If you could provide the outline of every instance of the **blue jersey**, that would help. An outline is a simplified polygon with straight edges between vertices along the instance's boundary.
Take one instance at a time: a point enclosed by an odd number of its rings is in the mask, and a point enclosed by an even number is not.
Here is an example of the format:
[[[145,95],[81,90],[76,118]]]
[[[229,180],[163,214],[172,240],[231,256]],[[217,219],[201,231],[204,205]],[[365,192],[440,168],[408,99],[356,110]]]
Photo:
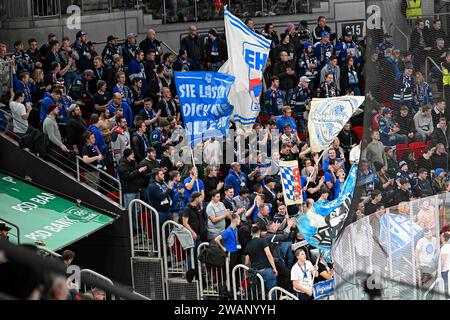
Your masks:
[[[141,87],[142,92],[146,92],[147,91],[148,83],[146,77],[145,69],[143,63],[139,62],[135,59],[133,60],[132,60],[128,67],[128,72],[130,81],[133,82],[134,78],[138,77],[142,79],[142,89]]]
[[[128,103],[129,105],[133,105],[133,95],[132,91],[128,86],[124,85],[123,86],[118,83],[117,83],[113,90],[113,93],[120,93],[122,97],[122,101]]]
[[[341,41],[339,41],[336,46],[336,50],[335,54],[339,57],[341,64],[345,64],[346,59],[349,52],[347,51],[350,51],[353,57],[353,62],[354,60],[355,65],[362,62],[362,59],[361,52],[357,43],[353,41],[349,42]]]
[[[326,44],[321,41],[314,46],[314,52],[318,61],[320,70],[329,63],[331,57],[333,56],[334,52],[334,47],[332,43],[330,42],[326,43]]]
[[[156,152],[156,156],[159,160],[161,158],[163,151],[163,146],[162,146],[168,139],[168,137],[161,131],[157,127],[151,134],[150,138],[152,146],[155,150]]]
[[[282,93],[279,89],[274,90],[270,88],[265,92],[264,97],[264,106],[263,110],[270,116],[277,116],[281,115],[281,112],[284,105],[284,99]]]
[[[110,117],[114,116],[115,112],[116,109],[120,107],[123,111],[123,116],[126,120],[129,128],[133,127],[134,123],[134,119],[132,111],[128,103],[124,102],[122,102],[119,106],[115,106],[113,102],[109,104],[108,107],[110,113]]]

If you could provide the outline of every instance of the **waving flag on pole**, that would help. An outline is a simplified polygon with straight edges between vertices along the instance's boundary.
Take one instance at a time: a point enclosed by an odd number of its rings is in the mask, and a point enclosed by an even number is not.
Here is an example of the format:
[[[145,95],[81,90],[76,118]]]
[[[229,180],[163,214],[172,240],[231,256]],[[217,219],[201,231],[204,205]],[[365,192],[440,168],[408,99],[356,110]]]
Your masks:
[[[247,132],[251,130],[260,111],[260,98],[263,88],[262,75],[269,53],[271,41],[256,33],[251,30],[240,20],[225,9],[224,16],[225,30],[227,42],[228,59],[226,63],[220,68],[219,72],[233,75],[236,79],[230,91],[229,100],[230,104],[234,106],[233,118],[237,128]]]
[[[182,113],[187,135],[185,136],[193,148],[207,138],[214,137],[227,136],[230,119],[233,108],[228,102],[227,98],[230,88],[234,81],[234,77],[230,75],[213,72],[175,72],[174,77],[177,91],[180,101]]]
[[[316,202],[312,207],[307,210],[305,214],[297,218],[297,226],[307,242],[311,245],[320,249],[322,254],[327,261],[331,261],[331,245],[333,240],[337,235],[342,227],[347,217],[353,196],[355,186],[357,177],[357,166],[354,164],[351,168],[342,190],[338,198],[326,203],[320,202]]]
[[[280,161],[279,165],[284,197],[284,201],[287,206],[292,205],[297,205],[302,203],[302,190],[300,176],[300,172],[297,161]]]
[[[365,100],[365,96],[341,96],[343,97],[325,98],[314,98],[311,103],[311,108],[309,114],[308,125],[309,135],[312,152],[319,152],[330,146],[330,145],[338,135],[353,114]]]

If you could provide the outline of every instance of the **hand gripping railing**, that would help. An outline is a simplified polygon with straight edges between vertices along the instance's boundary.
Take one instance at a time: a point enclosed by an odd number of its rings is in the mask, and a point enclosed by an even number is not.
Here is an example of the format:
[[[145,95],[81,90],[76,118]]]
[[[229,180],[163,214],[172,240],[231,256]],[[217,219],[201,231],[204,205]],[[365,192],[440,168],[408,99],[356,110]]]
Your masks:
[[[107,277],[100,274],[92,270],[88,269],[82,269],[80,272],[81,279],[83,279],[83,276],[94,277],[112,286],[114,286],[114,284],[112,280]],[[88,284],[84,283],[83,288],[84,288],[84,292],[89,291],[85,289],[87,289],[87,285]],[[115,300],[115,298],[114,294],[111,294],[111,300]]]
[[[268,291],[268,299],[271,300],[299,300],[297,296],[296,296],[290,292],[280,287],[274,287]]]
[[[249,269],[246,265],[238,264],[233,268],[232,273],[233,300],[265,300],[265,289],[264,280],[262,276],[258,273],[255,275],[258,280],[259,284],[252,284],[248,276]],[[239,288],[236,286],[239,285]],[[238,275],[235,274],[238,273]]]
[[[203,269],[202,266],[202,262],[198,259],[198,274],[200,293],[201,299],[208,297],[220,298],[221,294],[221,288],[224,289],[225,287],[228,293],[230,290],[230,277],[229,266],[230,260],[228,254],[225,260],[225,265],[221,267],[212,266],[205,264]],[[199,257],[202,250],[206,250],[209,246],[209,242],[202,242],[197,249],[197,257]]]

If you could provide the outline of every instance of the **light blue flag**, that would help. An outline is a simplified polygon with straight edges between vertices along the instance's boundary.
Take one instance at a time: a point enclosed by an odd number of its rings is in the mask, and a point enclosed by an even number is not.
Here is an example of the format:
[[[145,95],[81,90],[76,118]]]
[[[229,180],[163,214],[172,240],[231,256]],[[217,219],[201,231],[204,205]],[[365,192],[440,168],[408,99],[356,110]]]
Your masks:
[[[186,137],[193,147],[207,138],[212,137],[226,136],[227,135],[230,122],[230,118],[233,111],[233,106],[228,103],[228,95],[235,78],[234,76],[215,72],[175,72],[175,81],[186,132]]]
[[[357,176],[357,166],[354,164],[351,168],[340,194],[338,198],[326,203],[321,202],[317,202],[302,215],[297,218],[297,226],[307,242],[314,247],[320,249],[322,254],[327,261],[331,262],[331,244],[341,229],[348,215],[355,187]]]

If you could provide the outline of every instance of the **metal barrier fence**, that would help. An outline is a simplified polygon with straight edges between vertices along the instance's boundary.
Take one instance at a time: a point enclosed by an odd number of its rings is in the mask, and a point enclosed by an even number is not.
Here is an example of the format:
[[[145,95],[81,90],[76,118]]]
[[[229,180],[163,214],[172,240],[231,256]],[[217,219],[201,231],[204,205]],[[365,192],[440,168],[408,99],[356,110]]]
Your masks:
[[[193,241],[192,236],[189,231],[183,226],[173,221],[170,220],[165,222],[162,226],[163,257],[164,263],[164,274],[165,280],[172,276],[185,277],[186,273],[189,269],[193,269],[195,265],[194,260],[194,247],[183,249],[181,242],[176,234],[177,233],[181,233],[189,238]],[[171,238],[171,242],[169,245],[169,236]]]
[[[280,287],[274,287],[268,291],[268,299],[271,300],[299,300],[297,296],[296,296],[290,292]]]
[[[233,268],[232,273],[233,300],[265,300],[266,295],[265,291],[264,280],[262,276],[255,271],[242,264],[238,264]],[[254,276],[250,275],[251,272],[255,272]]]
[[[143,255],[161,258],[161,231],[159,223],[159,216],[157,211],[151,206],[139,199],[131,200],[128,210],[129,216],[129,223],[131,239],[132,258],[136,255]]]
[[[84,289],[82,291],[86,293],[87,291],[92,290],[97,287],[89,286],[89,284],[85,281],[87,277],[94,277],[101,281],[111,285],[111,286],[115,286],[112,280],[107,277],[100,274],[92,270],[88,269],[83,269],[80,271],[81,279],[82,283],[80,285],[80,289]],[[115,300],[115,297],[112,293],[110,296],[110,300]],[[107,296],[105,296],[106,300]]]
[[[230,260],[228,255],[225,261],[225,266],[221,267],[211,266],[198,261],[198,277],[199,281],[200,295],[201,299],[210,298],[220,298],[224,293],[223,291],[229,292],[231,288],[230,287]],[[209,246],[209,242],[201,243],[197,249],[197,257],[199,257],[202,250],[206,250]]]
[[[15,244],[20,245],[20,230],[19,226],[8,221],[2,218],[0,218],[0,222],[5,223],[11,228],[11,229],[8,234],[10,242]]]
[[[397,206],[384,210],[379,210],[375,213],[360,219],[346,228],[341,236],[333,247],[333,258],[336,282],[335,299],[370,299],[364,289],[367,284],[382,290],[381,299],[411,299],[418,300],[431,298],[440,300],[443,296],[441,265],[441,250],[440,231],[442,227],[450,225],[450,192],[437,195],[419,199],[409,202],[402,202]]]

